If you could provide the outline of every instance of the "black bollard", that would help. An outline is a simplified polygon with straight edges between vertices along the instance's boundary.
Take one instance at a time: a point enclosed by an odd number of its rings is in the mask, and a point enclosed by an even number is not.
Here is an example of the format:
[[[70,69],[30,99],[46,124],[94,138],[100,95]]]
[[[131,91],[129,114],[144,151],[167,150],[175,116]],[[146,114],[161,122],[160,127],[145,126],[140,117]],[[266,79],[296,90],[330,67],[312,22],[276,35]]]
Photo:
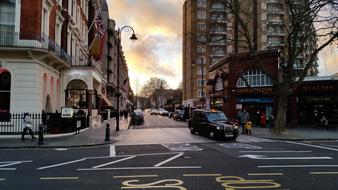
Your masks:
[[[40,124],[39,126],[38,137],[39,135],[38,141],[38,145],[40,145],[44,144],[44,139],[43,135],[44,125]]]
[[[108,122],[106,125],[106,132],[105,141],[110,141],[110,125]]]

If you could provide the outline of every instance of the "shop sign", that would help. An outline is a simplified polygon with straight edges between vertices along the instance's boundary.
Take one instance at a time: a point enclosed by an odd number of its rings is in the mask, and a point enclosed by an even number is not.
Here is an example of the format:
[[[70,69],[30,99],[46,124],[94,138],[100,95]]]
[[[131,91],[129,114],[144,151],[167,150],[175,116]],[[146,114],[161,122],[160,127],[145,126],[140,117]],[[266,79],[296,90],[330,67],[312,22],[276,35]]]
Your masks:
[[[264,87],[262,88],[255,88],[255,90],[263,93],[271,93],[273,91],[272,87]],[[238,93],[251,93],[255,92],[253,89],[249,88],[237,88],[236,91]]]
[[[322,90],[326,91],[329,90],[333,90],[335,89],[334,85],[314,85],[312,86],[303,86],[302,89],[304,91],[324,91]]]
[[[240,104],[247,103],[271,103],[273,102],[273,98],[237,98],[236,101],[236,103],[242,103]]]
[[[61,112],[61,117],[64,118],[72,118],[73,116],[74,111],[73,108],[62,107]]]

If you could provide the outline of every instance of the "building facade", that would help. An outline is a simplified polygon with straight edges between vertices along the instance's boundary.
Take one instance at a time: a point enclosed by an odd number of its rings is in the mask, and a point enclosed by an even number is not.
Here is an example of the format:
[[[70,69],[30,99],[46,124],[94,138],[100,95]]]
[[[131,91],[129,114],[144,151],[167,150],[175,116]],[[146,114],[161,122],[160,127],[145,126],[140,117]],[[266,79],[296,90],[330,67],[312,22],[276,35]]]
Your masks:
[[[201,107],[203,101],[210,102],[210,95],[205,89],[205,82],[209,79],[205,71],[212,65],[233,54],[245,53],[251,50],[259,51],[263,50],[279,49],[282,53],[286,54],[284,46],[287,34],[286,30],[289,27],[288,12],[282,0],[264,0],[242,1],[236,0],[229,4],[230,1],[214,0],[186,0],[183,9],[183,105],[194,107]],[[314,34],[305,44],[302,52],[294,65],[294,71],[299,73],[304,67],[304,63],[309,59],[308,55],[316,45],[316,38]],[[308,75],[314,75],[318,73],[315,63],[314,66],[309,70]],[[242,20],[246,25],[247,31],[243,31],[243,25],[239,24]],[[247,40],[246,35],[251,36],[250,40]]]
[[[5,0],[0,2],[0,98],[0,112],[21,113],[25,112],[40,113],[44,110],[50,112],[61,111],[61,107],[71,107],[76,110],[81,108],[90,116],[95,119],[103,107],[113,107],[113,102],[108,99],[108,87],[113,86],[116,79],[116,63],[112,62],[117,56],[114,50],[116,43],[108,43],[109,33],[108,27],[110,25],[107,2],[104,0]],[[105,32],[102,38],[101,44],[102,56],[98,59],[94,59],[89,52],[98,33],[93,21],[100,13],[102,17],[102,24]],[[124,58],[124,59],[120,78],[128,78],[127,66]],[[128,95],[132,94],[128,80],[123,87]],[[109,29],[116,33],[114,26]]]

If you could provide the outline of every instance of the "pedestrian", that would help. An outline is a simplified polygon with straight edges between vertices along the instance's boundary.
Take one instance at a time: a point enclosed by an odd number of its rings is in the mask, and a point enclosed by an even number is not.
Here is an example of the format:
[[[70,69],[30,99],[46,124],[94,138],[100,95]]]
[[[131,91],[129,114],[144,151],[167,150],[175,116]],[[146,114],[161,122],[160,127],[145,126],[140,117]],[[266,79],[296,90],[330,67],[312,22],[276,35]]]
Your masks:
[[[239,110],[237,113],[237,117],[238,125],[241,126],[242,126],[242,110]]]
[[[320,118],[320,122],[323,129],[325,127],[328,131],[328,121],[325,116],[326,115],[322,115],[321,120]]]
[[[241,115],[242,130],[242,134],[246,133],[245,132],[245,128],[244,125],[245,125],[248,120],[249,122],[250,117],[249,113],[245,110],[247,109],[244,109]]]
[[[251,128],[252,130],[252,122],[249,120],[248,120],[245,125],[246,134],[251,135],[252,133]]]
[[[274,117],[275,116],[271,115],[269,117],[269,126],[270,132],[272,132],[274,125]]]
[[[28,130],[32,138],[32,139],[36,139],[35,138],[33,134],[32,127],[33,126],[32,124],[33,122],[31,117],[30,117],[29,113],[24,113],[23,121],[24,125],[24,128],[22,133],[21,140],[24,140],[24,137],[27,130]]]
[[[257,127],[260,126],[260,119],[261,115],[260,110],[257,110],[256,113],[255,124]]]

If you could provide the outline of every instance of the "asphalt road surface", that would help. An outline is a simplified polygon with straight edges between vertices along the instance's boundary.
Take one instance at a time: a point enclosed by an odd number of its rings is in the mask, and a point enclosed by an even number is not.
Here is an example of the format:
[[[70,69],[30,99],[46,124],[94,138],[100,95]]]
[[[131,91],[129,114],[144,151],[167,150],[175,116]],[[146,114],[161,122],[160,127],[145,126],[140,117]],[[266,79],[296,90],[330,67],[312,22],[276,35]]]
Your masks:
[[[122,140],[118,143],[107,146],[85,148],[63,149],[48,149],[0,150],[0,190],[15,189],[35,190],[40,189],[56,190],[63,189],[96,189],[108,190],[127,189],[146,189],[211,190],[263,189],[328,190],[338,190],[338,141],[305,141],[299,142],[267,140],[248,136],[241,136],[235,141],[211,141],[204,137],[190,134],[186,128],[180,127],[185,122],[176,122],[160,116],[147,116],[144,126],[126,131],[125,137],[132,138]],[[158,120],[153,129],[148,122]],[[165,142],[169,139],[175,139],[171,142]],[[162,138],[155,138],[158,134]]]

